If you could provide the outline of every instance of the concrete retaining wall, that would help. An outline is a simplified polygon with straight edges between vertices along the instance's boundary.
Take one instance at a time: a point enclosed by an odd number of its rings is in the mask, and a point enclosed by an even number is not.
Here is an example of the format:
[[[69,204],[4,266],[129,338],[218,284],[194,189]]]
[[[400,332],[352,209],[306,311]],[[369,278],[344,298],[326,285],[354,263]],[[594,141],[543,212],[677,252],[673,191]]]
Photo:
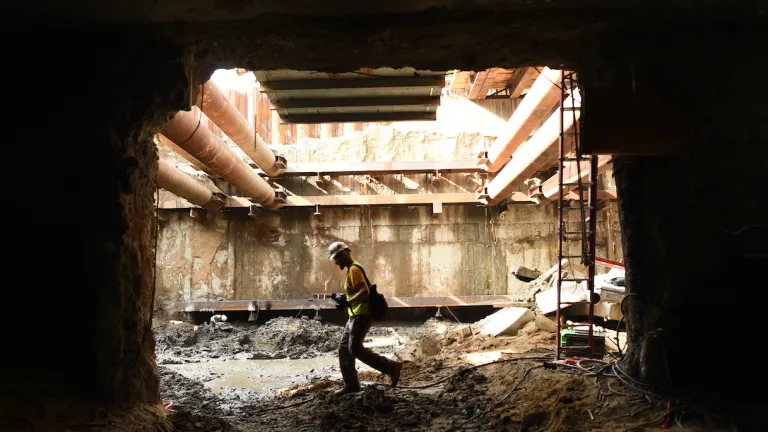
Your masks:
[[[430,207],[323,208],[321,217],[313,215],[315,209],[301,208],[283,209],[276,213],[265,213],[262,222],[249,218],[244,209],[192,218],[187,211],[173,211],[165,213],[167,221],[162,223],[158,245],[158,304],[169,301],[216,299],[279,299],[308,297],[313,293],[339,291],[344,273],[328,261],[326,248],[332,241],[341,240],[350,244],[354,256],[366,267],[370,277],[386,295],[395,296],[482,295],[519,293],[525,284],[508,274],[510,265],[515,264],[545,270],[554,264],[557,247],[556,206],[515,205],[501,216],[493,210],[469,205],[445,206],[442,214],[433,215]],[[598,255],[612,259],[621,259],[622,255],[616,206],[612,205],[600,211],[598,221]],[[578,244],[571,243],[571,253],[578,253]]]

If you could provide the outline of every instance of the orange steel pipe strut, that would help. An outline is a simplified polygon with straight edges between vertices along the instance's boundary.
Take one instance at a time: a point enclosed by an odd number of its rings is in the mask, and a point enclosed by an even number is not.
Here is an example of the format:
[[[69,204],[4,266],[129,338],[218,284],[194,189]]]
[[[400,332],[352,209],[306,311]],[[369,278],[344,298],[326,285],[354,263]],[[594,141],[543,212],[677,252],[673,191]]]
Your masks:
[[[546,115],[558,103],[560,96],[560,88],[555,84],[560,78],[561,70],[553,70],[545,67],[511,117],[504,129],[504,133],[496,139],[488,151],[488,158],[485,169],[490,172],[497,172],[506,164],[518,148],[524,143]]]
[[[209,210],[216,211],[220,210],[224,205],[223,201],[215,197],[211,191],[180,170],[172,166],[162,159],[158,161],[158,185],[174,194],[183,198],[194,204]]]
[[[190,163],[197,170],[205,172],[208,175],[213,178],[220,178],[220,176],[214,172],[208,167],[181,148],[179,147],[168,138],[161,134],[157,134],[158,139],[163,146],[167,147],[175,152]]]
[[[251,168],[231,151],[224,142],[214,135],[205,127],[200,125],[198,117],[188,111],[179,111],[166,127],[162,133],[186,151],[258,203],[267,208],[276,208],[280,206],[275,201],[275,190]]]
[[[538,171],[549,167],[547,165],[557,153],[560,134],[560,109],[557,109],[526,143],[518,149],[512,159],[487,186],[488,197],[483,204],[494,205],[513,194],[517,188]],[[581,111],[576,111],[575,116],[565,115],[563,127],[566,132],[573,126],[574,117],[578,120]],[[574,98],[569,96],[565,101],[565,107],[572,107]],[[575,90],[577,105],[579,105],[580,97]]]
[[[278,176],[282,171],[276,164],[277,158],[260,136],[256,133],[247,120],[227,98],[213,81],[207,81],[200,89],[196,103],[197,107],[212,121],[250,157],[256,165],[270,177]]]

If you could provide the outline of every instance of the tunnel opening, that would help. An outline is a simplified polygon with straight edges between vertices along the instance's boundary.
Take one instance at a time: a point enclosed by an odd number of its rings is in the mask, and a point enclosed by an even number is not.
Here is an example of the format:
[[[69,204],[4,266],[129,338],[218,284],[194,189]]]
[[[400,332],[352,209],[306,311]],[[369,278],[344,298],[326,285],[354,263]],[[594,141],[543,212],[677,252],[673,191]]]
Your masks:
[[[189,107],[191,91],[217,68],[239,66],[258,71],[282,68],[348,71],[363,66],[398,64],[441,70],[453,68],[472,70],[498,65],[515,67],[526,64],[567,65],[583,74],[586,97],[621,81],[636,92],[616,92],[622,99],[610,107],[635,106],[641,112],[666,104],[679,108],[675,88],[690,86],[696,90],[676,113],[692,115],[693,147],[681,156],[623,156],[615,161],[628,289],[643,301],[627,301],[631,359],[628,370],[634,378],[663,385],[667,379],[665,354],[675,387],[696,389],[746,417],[747,425],[761,425],[751,405],[765,400],[758,390],[766,381],[760,368],[714,368],[701,358],[713,339],[734,346],[754,346],[753,334],[714,323],[702,332],[699,323],[711,323],[712,315],[738,312],[739,329],[760,329],[759,313],[739,312],[766,299],[757,285],[732,281],[747,268],[762,268],[766,259],[758,173],[765,167],[764,117],[748,70],[734,65],[765,65],[764,30],[751,19],[732,11],[727,14],[680,12],[670,23],[649,12],[567,14],[554,10],[523,13],[494,13],[439,11],[387,16],[385,21],[334,16],[325,20],[279,16],[260,17],[255,22],[195,25],[193,29],[159,26],[88,27],[89,34],[69,28],[39,28],[49,39],[47,62],[57,68],[36,67],[42,47],[22,28],[23,40],[6,53],[24,67],[3,70],[13,104],[10,161],[11,177],[24,184],[25,193],[11,193],[13,212],[25,215],[19,229],[8,228],[8,244],[14,248],[13,274],[21,287],[9,290],[10,354],[3,359],[3,425],[16,430],[53,428],[65,423],[103,429],[142,418],[160,430],[171,427],[161,406],[151,332],[153,199],[156,167],[152,138],[175,112]],[[674,147],[665,139],[652,140],[655,126],[616,122],[629,134],[620,138],[644,146]],[[457,26],[475,28],[479,22],[485,30],[447,45]],[[36,304],[47,310],[58,325],[21,312]],[[512,421],[539,425],[548,413],[516,416]],[[643,72],[665,84],[639,91]],[[100,65],[85,76],[67,65],[91,65]],[[577,43],[571,38],[574,20],[583,23]],[[514,36],[521,38],[515,46],[499,45]],[[301,31],[288,30],[286,22],[293,21]],[[727,66],[712,68],[712,57]],[[55,368],[49,360],[53,353],[59,360]],[[715,250],[709,261],[701,252]],[[585,140],[590,130],[585,117]],[[242,39],[250,35],[260,44]]]

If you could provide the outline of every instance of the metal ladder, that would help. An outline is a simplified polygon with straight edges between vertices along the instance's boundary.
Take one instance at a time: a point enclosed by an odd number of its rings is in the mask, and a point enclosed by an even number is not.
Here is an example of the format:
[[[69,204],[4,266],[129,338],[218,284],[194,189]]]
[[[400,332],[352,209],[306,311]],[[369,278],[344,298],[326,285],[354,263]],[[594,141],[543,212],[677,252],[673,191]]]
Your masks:
[[[576,97],[578,86],[573,73],[563,71],[561,75],[560,124],[558,177],[559,181],[558,221],[557,307],[556,312],[557,341],[556,358],[560,359],[564,348],[561,341],[563,328],[572,327],[561,324],[561,306],[576,304],[588,304],[588,332],[587,345],[567,346],[567,350],[586,351],[589,357],[594,356],[594,293],[597,189],[597,155],[583,155],[581,140],[581,129],[579,121],[581,110],[580,100]],[[562,282],[585,282],[588,290],[588,299],[584,301],[562,302]],[[586,267],[586,277],[578,278],[573,275],[564,278],[562,260],[571,259],[579,258],[582,265]],[[564,249],[564,243],[570,241],[579,241],[581,248],[581,255],[568,255]],[[576,182],[564,181],[564,172],[566,166],[575,167],[577,172]],[[579,223],[579,231],[568,231],[566,224],[575,212]],[[566,189],[574,189],[577,196],[573,201],[566,202]],[[573,125],[570,131],[565,130],[565,120],[568,115],[572,116]],[[572,154],[566,148],[566,137],[572,137],[574,145]],[[582,166],[588,164],[587,182],[582,180]],[[570,107],[566,102],[570,99]],[[585,191],[587,195],[586,201],[584,197]],[[572,170],[569,177],[573,178]]]

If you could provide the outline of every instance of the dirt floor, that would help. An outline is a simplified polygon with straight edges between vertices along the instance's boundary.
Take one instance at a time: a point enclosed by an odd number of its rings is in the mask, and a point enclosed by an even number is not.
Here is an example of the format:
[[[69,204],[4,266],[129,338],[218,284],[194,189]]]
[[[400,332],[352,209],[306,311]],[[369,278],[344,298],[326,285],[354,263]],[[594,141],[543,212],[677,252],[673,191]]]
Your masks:
[[[358,366],[363,392],[334,397],[333,392],[342,385],[334,357],[341,328],[309,319],[277,318],[262,326],[235,324],[229,331],[213,331],[207,326],[163,325],[156,328],[158,358],[161,362],[161,392],[177,431],[246,431],[298,430],[302,431],[497,430],[522,431],[624,431],[657,430],[667,422],[667,430],[731,430],[726,423],[720,424],[688,407],[657,400],[629,387],[616,377],[610,363],[569,364],[551,370],[543,365],[552,354],[554,336],[530,323],[514,337],[458,336],[455,323],[433,319],[421,326],[395,324],[374,327],[366,344],[393,358],[406,358],[399,388],[389,388],[389,378],[369,368]],[[271,388],[262,382],[274,382]]]

